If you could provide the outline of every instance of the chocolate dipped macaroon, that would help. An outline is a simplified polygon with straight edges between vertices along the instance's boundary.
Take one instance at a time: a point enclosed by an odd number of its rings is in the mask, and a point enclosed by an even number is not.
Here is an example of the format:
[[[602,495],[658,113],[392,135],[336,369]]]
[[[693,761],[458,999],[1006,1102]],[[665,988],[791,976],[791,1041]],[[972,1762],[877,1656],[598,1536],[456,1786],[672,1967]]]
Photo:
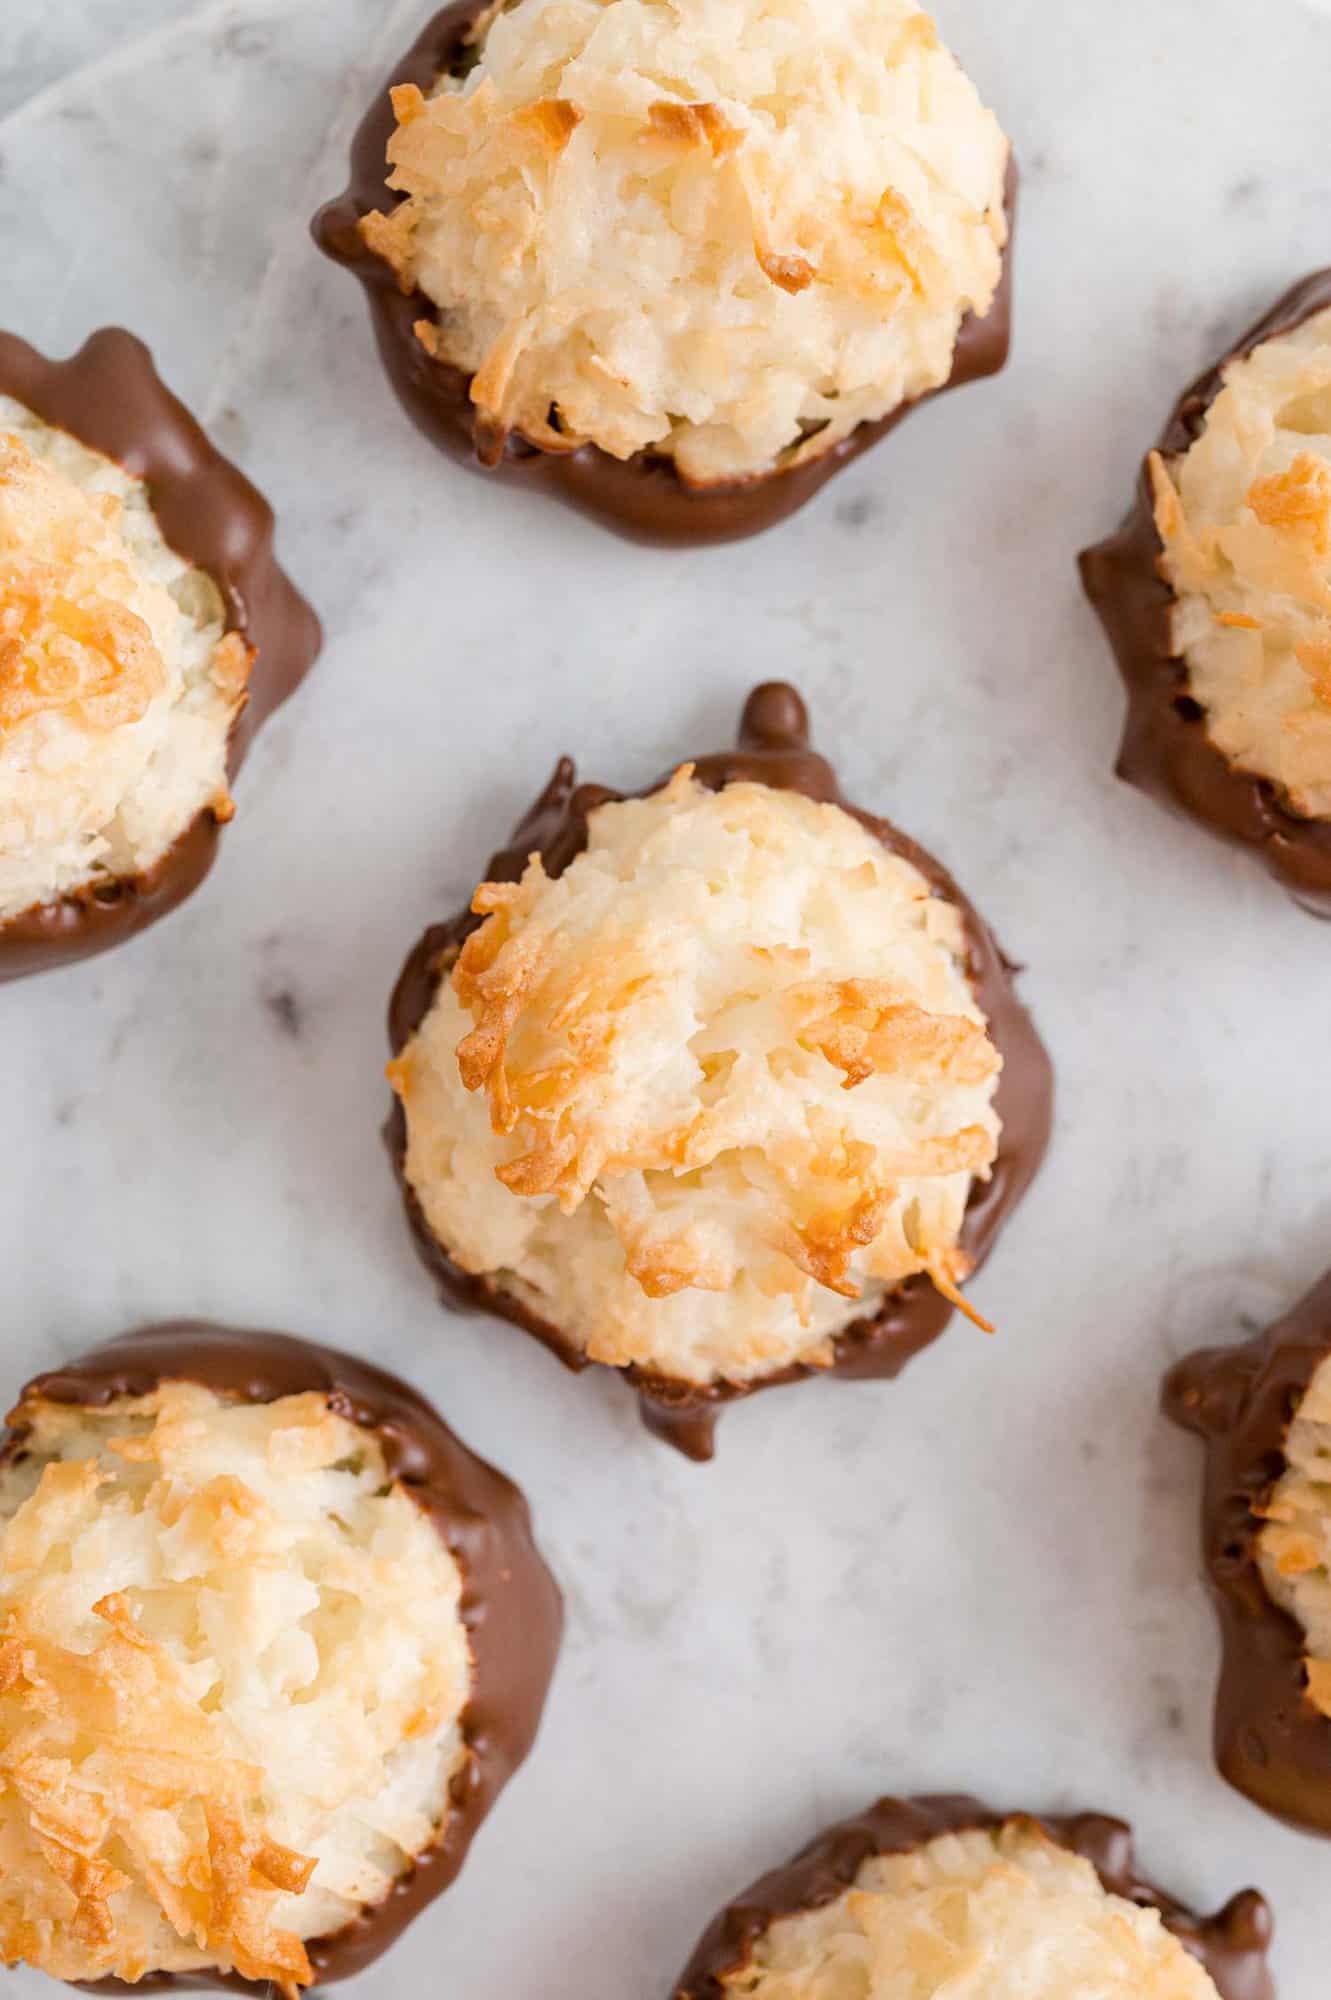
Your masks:
[[[215,450],[196,421],[157,377],[148,349],[128,332],[104,328],[68,360],[49,361],[14,335],[0,334],[0,980],[53,967],[115,945],[175,907],[199,884],[215,858],[219,829],[234,813],[229,787],[258,726],[296,687],[319,650],[320,625],[274,559],[272,509],[246,478]]]
[[[748,698],[736,750],[699,758],[637,797],[578,783],[566,758],[465,912],[427,931],[407,961],[389,1012],[396,1103],[387,1133],[418,1245],[448,1305],[494,1312],[533,1333],[575,1370],[594,1362],[619,1370],[638,1393],[647,1425],[697,1459],[709,1457],[720,1407],[755,1390],[820,1374],[891,1376],[941,1333],[973,1273],[1040,1165],[1051,1121],[1052,1071],[999,947],[944,868],[889,825],[843,801],[830,765],[810,748],[807,714],[793,687],[767,683]]]
[[[1082,555],[1082,578],[1112,643],[1128,692],[1129,708],[1117,771],[1130,782],[1224,838],[1254,849],[1299,901],[1319,915],[1331,915],[1331,271],[1297,286],[1181,398],[1144,469],[1134,506],[1117,536]]]
[[[1053,1818],[995,1812],[971,1797],[941,1796],[905,1800],[889,1798],[819,1836],[787,1865],[761,1879],[712,1921],[673,1991],[673,2000],[868,2000],[908,1994],[917,2000],[963,1992],[1003,2000],[1274,2000],[1266,1958],[1273,1928],[1267,1904],[1252,1890],[1237,1895],[1216,1917],[1200,1918],[1138,1875],[1129,1827],[1097,1813]]]
[[[533,1743],[562,1628],[559,1594],[532,1541],[526,1504],[514,1486],[464,1448],[417,1392],[375,1368],[302,1340],[179,1322],[128,1334],[29,1384],[8,1421],[0,1469],[0,1956],[100,1990],[230,1989],[287,1995],[359,1972],[457,1875],[479,1822]]]
[[[1221,1626],[1222,1658],[1215,1710],[1215,1752],[1220,1771],[1236,1788],[1277,1817],[1307,1831],[1331,1835],[1331,1279],[1329,1274],[1279,1324],[1244,1344],[1198,1351],[1177,1365],[1166,1380],[1164,1402],[1171,1419],[1202,1437],[1206,1450],[1203,1513],[1204,1571]]]
[[[1002,368],[1010,339],[1009,240],[1016,185],[1008,138],[915,0],[675,0],[666,8],[632,0],[523,0],[503,9],[463,0],[432,17],[392,72],[355,137],[349,189],[315,218],[316,241],[364,282],[382,360],[409,415],[450,456],[554,494],[634,539],[659,543],[722,541],[756,532],[789,514],[924,398]]]

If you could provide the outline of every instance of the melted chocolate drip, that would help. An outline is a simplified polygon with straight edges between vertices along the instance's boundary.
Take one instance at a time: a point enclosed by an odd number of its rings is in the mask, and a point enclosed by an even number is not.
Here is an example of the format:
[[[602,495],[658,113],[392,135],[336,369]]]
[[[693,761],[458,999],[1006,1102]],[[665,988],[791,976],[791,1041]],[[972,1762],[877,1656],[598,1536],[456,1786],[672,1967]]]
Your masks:
[[[428,355],[413,332],[417,320],[435,321],[439,309],[420,289],[404,295],[390,266],[367,249],[356,226],[366,213],[391,211],[403,197],[387,187],[386,150],[396,126],[388,91],[398,84],[414,84],[427,94],[471,53],[470,33],[485,9],[475,0],[459,0],[432,17],[376,95],[354,138],[347,192],[321,209],[312,224],[315,241],[326,254],[352,271],[364,285],[380,356],[400,402],[422,433],[459,463],[550,493],[635,541],[668,546],[722,542],[754,534],[780,521],[810,500],[830,477],[891,431],[913,409],[937,394],[1002,370],[1011,339],[1012,231],[1018,174],[1010,162],[1004,193],[1010,233],[1000,286],[987,316],[966,316],[959,333],[951,376],[941,388],[857,429],[818,458],[805,464],[703,488],[686,484],[667,455],[647,451],[621,462],[591,444],[553,454],[510,432],[497,455],[492,441],[481,436],[468,373]]]
[[[1222,1664],[1215,1709],[1214,1750],[1221,1773],[1238,1789],[1275,1816],[1304,1830],[1331,1835],[1331,1722],[1309,1698],[1304,1664],[1308,1643],[1300,1625],[1269,1598],[1257,1559],[1262,1512],[1271,1490],[1286,1470],[1285,1443],[1290,1425],[1316,1370],[1331,1352],[1331,1278],[1330,1273],[1286,1318],[1260,1337],[1239,1346],[1200,1350],[1174,1367],[1164,1385],[1164,1408],[1172,1421],[1202,1437],[1207,1448],[1202,1517],[1205,1571],[1222,1632]]]
[[[864,1864],[875,1856],[908,1853],[944,1835],[995,1828],[1032,1815],[996,1812],[967,1795],[945,1795],[908,1799],[884,1798],[863,1814],[827,1830],[785,1866],[762,1878],[716,1917],[703,1936],[673,1992],[673,2000],[728,2000],[724,1978],[750,1965],[755,1944],[776,1920],[827,1905],[850,1888]],[[1251,1889],[1235,1897],[1215,1917],[1200,1918],[1137,1875],[1130,1827],[1098,1813],[1040,1819],[1036,1822],[1053,1841],[1092,1863],[1107,1891],[1140,1906],[1159,1909],[1168,1928],[1205,1967],[1223,2000],[1274,2000],[1274,1988],[1264,1959],[1274,1928],[1265,1900]]]
[[[327,1984],[362,1971],[456,1878],[480,1822],[533,1745],[558,1650],[563,1621],[560,1594],[532,1539],[528,1507],[518,1488],[461,1444],[428,1403],[403,1381],[345,1354],[285,1335],[232,1330],[197,1322],[172,1322],[129,1333],[28,1384],[22,1398],[93,1407],[150,1394],[165,1380],[187,1380],[244,1403],[264,1403],[312,1391],[325,1397],[333,1411],[376,1436],[391,1476],[429,1516],[462,1573],[461,1615],[468,1633],[474,1673],[472,1693],[459,1722],[468,1757],[454,1780],[442,1839],[420,1856],[381,1902],[335,1933],[306,1942],[316,1981]],[[110,1978],[86,1989],[106,1993],[180,1990],[257,1992],[254,1984],[237,1975],[157,1973],[131,1986]],[[21,1426],[5,1433],[3,1457],[21,1458],[25,1435]]]
[[[1206,710],[1192,696],[1187,662],[1172,649],[1171,614],[1177,599],[1157,568],[1164,549],[1155,525],[1148,461],[1139,480],[1135,504],[1117,534],[1080,557],[1084,586],[1107,632],[1128,692],[1129,705],[1117,774],[1166,806],[1202,822],[1227,841],[1256,848],[1269,870],[1313,913],[1331,917],[1331,823],[1298,816],[1283,803],[1275,785],[1230,763],[1208,734]],[[1157,446],[1166,459],[1184,454],[1202,433],[1210,407],[1222,388],[1222,369],[1269,340],[1293,331],[1331,303],[1331,271],[1324,271],[1297,286],[1181,397]]]
[[[1052,1072],[1046,1053],[1012,985],[1013,970],[975,910],[940,864],[893,827],[842,800],[831,765],[811,749],[806,706],[793,686],[769,682],[752,692],[743,711],[738,749],[695,759],[697,779],[715,790],[738,780],[764,784],[844,807],[890,850],[915,865],[936,893],[960,909],[965,927],[968,978],[1004,1062],[994,1102],[1003,1126],[990,1180],[974,1183],[962,1231],[962,1245],[978,1267],[988,1254],[1004,1221],[1033,1180],[1047,1146],[1052,1116]],[[893,1289],[879,1308],[837,1335],[830,1369],[796,1362],[754,1382],[695,1384],[636,1367],[620,1371],[638,1393],[647,1428],[697,1461],[712,1457],[716,1419],[725,1404],[763,1389],[830,1373],[850,1379],[890,1378],[943,1331],[954,1309],[926,1278],[915,1275]],[[590,1365],[581,1345],[487,1278],[464,1273],[434,1236],[405,1174],[406,1120],[396,1100],[385,1131],[415,1240],[445,1302],[456,1310],[493,1312],[533,1334],[574,1371]],[[533,851],[540,851],[548,875],[557,877],[586,846],[590,812],[624,795],[601,785],[577,785],[573,762],[565,757],[508,846],[491,859],[486,880],[517,881]],[[414,1036],[477,919],[466,911],[426,931],[406,962],[390,1003],[389,1032],[395,1054]]]
[[[232,728],[227,767],[234,778],[260,724],[295,690],[320,648],[318,618],[277,564],[273,548],[274,519],[268,503],[236,467],[218,453],[193,417],[159,380],[146,345],[122,329],[102,329],[68,360],[49,361],[17,336],[0,333],[0,391],[144,480],[151,508],[166,541],[178,555],[210,576],[223,596],[226,627],[255,651],[248,700]],[[0,982],[88,956],[124,940],[175,908],[199,885],[215,859],[219,822],[205,808],[152,867],[133,877],[98,877],[57,901],[33,907],[0,924]]]

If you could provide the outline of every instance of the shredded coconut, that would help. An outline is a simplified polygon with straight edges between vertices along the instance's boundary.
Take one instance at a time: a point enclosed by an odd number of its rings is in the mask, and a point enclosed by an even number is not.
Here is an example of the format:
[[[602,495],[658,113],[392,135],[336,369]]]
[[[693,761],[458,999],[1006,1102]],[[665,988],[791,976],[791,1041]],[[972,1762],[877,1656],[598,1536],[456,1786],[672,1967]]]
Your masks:
[[[1007,138],[914,0],[521,0],[489,19],[474,68],[425,95],[411,85],[396,90],[390,185],[408,198],[389,214],[366,218],[365,241],[441,310],[416,330],[429,351],[469,372],[479,417],[497,435],[513,427],[544,448],[563,452],[589,440],[620,459],[647,449],[673,456],[682,476],[698,484],[749,476],[810,456],[948,380],[962,319],[989,312],[1002,273]]]
[[[957,1241],[973,1177],[988,1177],[1000,1129],[992,1101],[1001,1062],[966,977],[962,917],[916,871],[840,808],[753,783],[705,791],[684,767],[664,791],[594,810],[587,849],[553,882],[534,858],[520,885],[483,885],[472,907],[484,916],[418,1034],[389,1071],[407,1112],[406,1174],[437,1237],[466,1271],[491,1275],[599,1362],[639,1365],[691,1381],[755,1379],[793,1362],[831,1363],[831,1338],[906,1276],[925,1271],[951,1296],[970,1266]]]
[[[1306,1667],[1311,1700],[1331,1718],[1331,1363],[1328,1359],[1316,1371],[1294,1417],[1285,1444],[1286,1471],[1275,1486],[1265,1509],[1266,1523],[1257,1542],[1261,1571],[1270,1597],[1302,1627],[1307,1640]]]
[[[224,634],[222,601],[213,581],[171,551],[160,532],[141,481],[7,397],[0,396],[0,922],[92,882],[136,874],[153,866],[204,808],[229,817],[225,756],[230,728],[243,702],[251,658],[237,634]]]
[[[1232,764],[1275,783],[1294,812],[1313,818],[1331,818],[1331,308],[1229,365],[1200,437],[1180,458],[1152,457],[1157,524],[1164,547],[1161,570],[1179,599],[1173,615],[1175,644],[1188,665],[1190,692],[1206,711],[1207,731]]]
[[[852,1888],[821,1909],[780,1919],[756,1943],[752,1966],[725,1978],[726,1991],[749,2000],[1219,2000],[1210,1976],[1165,1927],[1159,1913],[1107,1892],[1090,1863],[1055,1844],[1034,1822],[1012,1819],[1000,1829],[941,1836],[912,1853],[872,1858],[861,1869]]]
[[[464,1752],[457,1726],[472,1680],[456,1565],[430,1520],[387,1474],[380,1444],[311,1393],[264,1405],[226,1404],[205,1388],[180,1383],[99,1409],[33,1402],[11,1420],[33,1428],[24,1455],[0,1468],[0,1957],[70,1981],[219,1967],[292,1993],[312,1977],[302,1940],[335,1931],[384,1898],[415,1856],[434,1842],[448,1810],[448,1783]]]

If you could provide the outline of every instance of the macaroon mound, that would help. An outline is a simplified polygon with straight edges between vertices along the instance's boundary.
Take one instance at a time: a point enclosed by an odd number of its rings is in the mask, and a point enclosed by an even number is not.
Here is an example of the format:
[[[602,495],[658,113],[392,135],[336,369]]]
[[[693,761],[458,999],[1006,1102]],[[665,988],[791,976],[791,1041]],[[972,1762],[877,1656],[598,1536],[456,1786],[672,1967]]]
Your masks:
[[[168,547],[140,480],[6,396],[0,396],[0,924],[82,887],[148,873],[201,812],[230,818],[226,754],[231,730],[245,700],[252,654],[237,633],[225,631],[223,603],[215,582]]]
[[[709,792],[683,767],[661,792],[593,810],[585,850],[553,881],[536,856],[519,884],[483,884],[471,907],[486,920],[468,939],[423,1028],[390,1069],[407,1116],[406,1173],[430,1224],[465,1270],[492,1276],[577,1338],[593,1361],[646,1367],[688,1382],[748,1381],[796,1362],[829,1364],[832,1336],[887,1287],[921,1271],[951,1294],[970,1269],[958,1239],[973,1176],[987,1176],[998,1147],[993,1098],[1001,1062],[966,980],[961,915],[841,808],[752,783]]]
[[[1214,1918],[1198,1918],[1136,1874],[1129,1828],[1095,1813],[1043,1821],[1024,1814],[1000,1815],[964,1795],[909,1800],[883,1799],[861,1816],[828,1830],[785,1867],[755,1883],[709,1926],[674,1991],[674,2000],[946,2000],[964,1994],[987,2000],[1273,2000],[1265,1958],[1273,1930],[1267,1905],[1253,1890],[1241,1893]]]
[[[531,1739],[558,1632],[557,1598],[528,1541],[520,1498],[465,1451],[403,1385],[303,1343],[187,1327],[149,1330],[31,1386],[11,1416],[0,1473],[0,1957],[72,1982],[176,1974],[208,1983],[271,1982],[282,1995],[359,1968],[455,1873],[473,1825]],[[475,1703],[494,1700],[494,1665],[472,1643],[476,1614],[505,1562],[507,1585],[532,1613],[528,1693],[511,1662],[501,1670],[513,1700],[493,1716],[497,1771],[477,1769]],[[440,1482],[455,1471],[497,1509],[479,1531],[503,1541],[506,1553],[467,1559],[479,1518]],[[304,1377],[320,1386],[270,1394]],[[444,1528],[455,1513],[459,1553]]]
[[[1190,694],[1205,711],[1210,738],[1235,766],[1272,782],[1291,811],[1313,819],[1331,820],[1331,312],[1329,308],[1224,365],[1220,390],[1194,443],[1181,455],[1152,454],[1156,525],[1164,548],[1160,570],[1175,594],[1175,647],[1187,663]]]
[[[468,376],[482,454],[498,458],[509,432],[545,452],[566,456],[588,442],[619,461],[648,453],[671,462],[683,481],[703,489],[805,464],[950,380],[963,322],[989,314],[1002,281],[1009,142],[914,0],[521,0],[477,16],[463,68],[395,89],[388,188],[404,199],[361,219],[363,241],[432,312],[414,327],[427,354]]]
[[[793,688],[769,683],[748,698],[737,751],[704,757],[635,798],[576,783],[567,759],[462,916],[427,932],[403,969],[390,1014],[396,1108],[388,1134],[419,1245],[449,1304],[495,1311],[532,1331],[573,1367],[599,1362],[626,1372],[649,1424],[695,1457],[709,1457],[716,1407],[754,1389],[821,1371],[891,1375],[941,1331],[969,1276],[1037,1168],[1050,1129],[1050,1067],[991,936],[945,871],[891,827],[846,805],[828,764],[809,748],[807,713]]]

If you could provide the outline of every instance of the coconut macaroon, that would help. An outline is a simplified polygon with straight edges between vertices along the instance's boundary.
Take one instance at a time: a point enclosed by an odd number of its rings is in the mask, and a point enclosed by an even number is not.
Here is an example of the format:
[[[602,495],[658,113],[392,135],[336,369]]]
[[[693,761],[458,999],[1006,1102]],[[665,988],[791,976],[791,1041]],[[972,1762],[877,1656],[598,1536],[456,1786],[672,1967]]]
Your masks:
[[[1023,1815],[997,1816],[972,1799],[882,1800],[862,1818],[831,1830],[786,1868],[758,1882],[709,1928],[675,1990],[675,2000],[931,2000],[965,1992],[993,2000],[1254,2000],[1273,1992],[1263,1962],[1272,1927],[1263,1901],[1248,1891],[1213,1920],[1197,1919],[1135,1876],[1128,1829],[1096,1815],[1044,1822]]]
[[[199,1973],[270,1982],[283,1994],[360,1967],[455,1873],[474,1823],[531,1738],[558,1629],[556,1598],[526,1536],[525,1512],[513,1490],[464,1452],[426,1405],[389,1379],[299,1342],[172,1327],[122,1342],[31,1386],[13,1414],[0,1468],[0,1954],[68,1981]],[[478,1772],[472,1718],[477,1700],[494,1701],[494,1665],[472,1643],[478,1603],[507,1588],[531,1611],[529,1689],[511,1661],[501,1668],[513,1698],[493,1716],[498,1770]],[[485,1552],[454,1485],[472,1481],[487,1499],[496,1551]],[[272,1394],[305,1378],[320,1386]]]
[[[1118,763],[1118,774],[1225,839],[1255,850],[1298,900],[1318,914],[1331,914],[1331,274],[1329,270],[1300,283],[1180,398],[1160,440],[1145,462],[1134,506],[1115,535],[1081,555],[1082,579],[1109,636],[1128,694],[1128,712]]]
[[[0,923],[95,880],[147,873],[201,811],[225,821],[233,812],[227,785],[227,741],[246,694],[251,655],[237,633],[224,631],[223,604],[213,581],[168,548],[140,480],[5,397],[0,397]]]
[[[69,359],[52,362],[13,335],[0,334],[0,980],[47,968],[118,942],[177,905],[202,880],[213,860],[219,827],[233,816],[230,783],[259,724],[298,683],[319,649],[319,622],[274,561],[272,510],[159,380],[146,347],[120,329],[102,329]]]
[[[1169,458],[1156,451],[1151,461],[1162,572],[1175,593],[1175,647],[1188,664],[1190,693],[1206,712],[1206,728],[1219,749],[1237,766],[1271,781],[1296,814],[1331,819],[1331,308],[1225,365],[1222,389],[1209,408],[1201,434],[1185,453]]]
[[[838,1363],[837,1337],[877,1314],[911,1282],[954,1305],[974,1260],[963,1234],[971,1197],[993,1177],[1003,1128],[996,1100],[1003,1063],[972,976],[973,936],[957,892],[940,893],[918,863],[828,795],[810,797],[790,774],[766,783],[760,766],[718,774],[707,759],[646,796],[595,803],[579,827],[578,849],[552,874],[536,844],[517,880],[488,881],[474,895],[471,926],[436,963],[437,978],[388,1071],[402,1108],[402,1170],[421,1225],[459,1272],[545,1331],[574,1360],[606,1363],[698,1400]]]
[[[1165,1383],[1166,1414],[1205,1441],[1206,1471],[1202,1516],[1206,1578],[1220,1619],[1223,1649],[1215,1706],[1214,1742],[1217,1762],[1225,1778],[1266,1810],[1302,1829],[1331,1835],[1331,1281],[1328,1275],[1272,1329],[1240,1345],[1199,1350],[1175,1365]]]
[[[444,429],[441,395],[449,370],[462,382],[477,454],[488,464],[534,452],[565,462],[588,446],[611,461],[661,465],[697,496],[837,459],[857,433],[868,443],[895,414],[948,384],[1002,367],[1009,336],[1003,265],[1009,230],[1010,144],[917,0],[528,0],[488,9],[463,3],[436,17],[398,68],[388,129],[373,111],[357,141],[352,191],[316,221],[320,243],[374,285],[365,252],[414,304],[409,324],[393,327],[417,343],[416,364],[386,352],[399,389],[427,430]],[[652,534],[629,483],[597,474],[584,451],[567,497]],[[814,486],[790,478],[781,498],[693,520],[698,536],[747,532],[808,497]],[[658,485],[655,537],[684,538],[686,512]],[[963,329],[986,328],[974,353],[962,353]],[[425,356],[441,371],[427,392]]]

